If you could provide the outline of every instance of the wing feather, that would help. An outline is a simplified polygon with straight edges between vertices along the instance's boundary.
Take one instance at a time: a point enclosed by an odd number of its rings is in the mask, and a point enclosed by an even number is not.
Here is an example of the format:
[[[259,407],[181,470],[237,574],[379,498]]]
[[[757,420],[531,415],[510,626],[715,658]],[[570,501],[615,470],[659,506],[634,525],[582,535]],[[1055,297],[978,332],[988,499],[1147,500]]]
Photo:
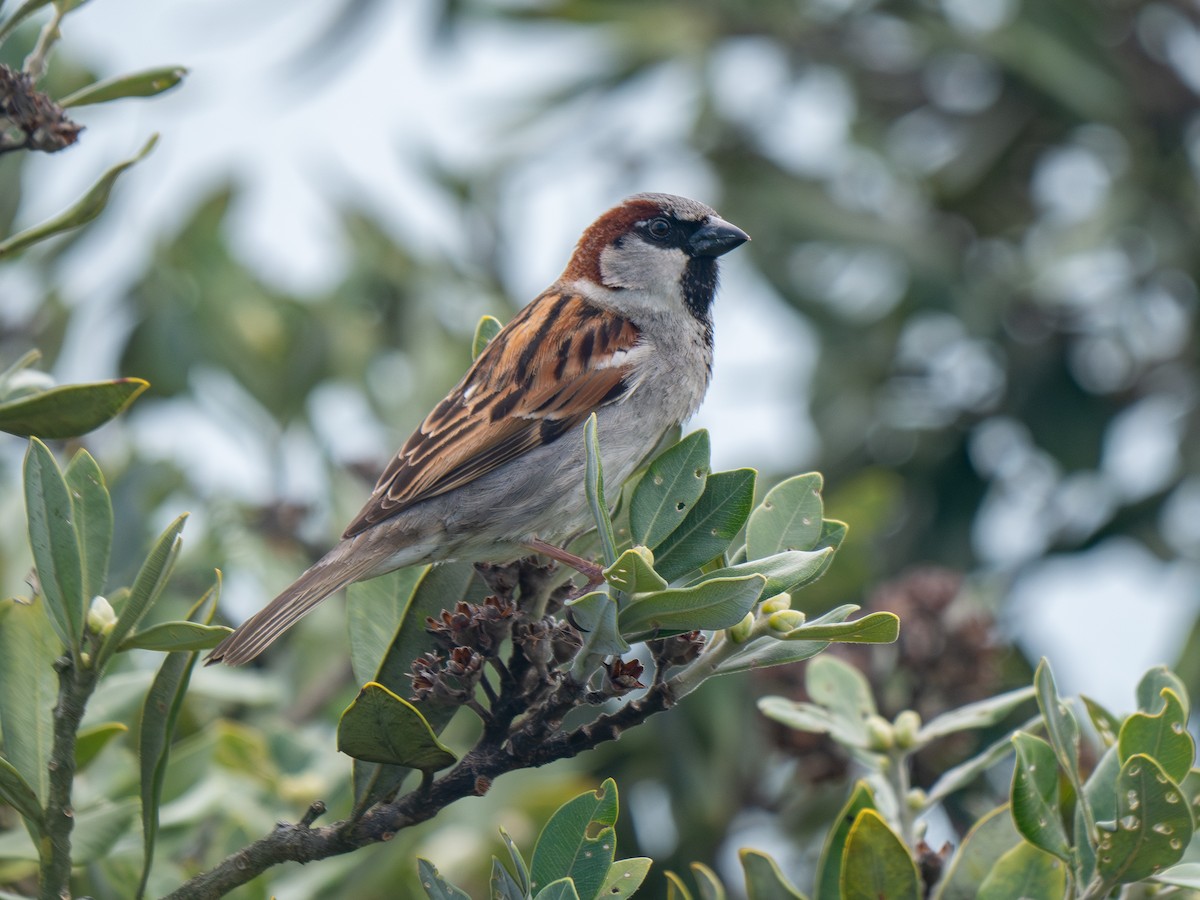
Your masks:
[[[621,399],[635,386],[631,373],[631,352],[639,345],[640,333],[636,325],[582,298],[550,290],[531,303],[492,340],[461,381],[422,423],[387,466],[366,505],[346,530],[344,538],[355,535],[417,503],[461,487],[537,447],[551,443],[598,408]]]

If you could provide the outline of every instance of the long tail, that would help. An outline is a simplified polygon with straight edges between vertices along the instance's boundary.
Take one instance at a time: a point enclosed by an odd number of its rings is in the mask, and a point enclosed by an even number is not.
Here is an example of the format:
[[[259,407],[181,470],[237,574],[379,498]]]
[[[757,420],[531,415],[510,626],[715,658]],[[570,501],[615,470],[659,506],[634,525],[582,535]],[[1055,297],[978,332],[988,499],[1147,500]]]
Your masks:
[[[349,552],[355,542],[351,540],[338,545],[310,568],[261,610],[246,621],[213,650],[205,659],[206,666],[222,661],[228,665],[241,665],[255,658],[283,633],[330,595],[351,583],[367,576],[374,567],[376,561],[365,554]]]

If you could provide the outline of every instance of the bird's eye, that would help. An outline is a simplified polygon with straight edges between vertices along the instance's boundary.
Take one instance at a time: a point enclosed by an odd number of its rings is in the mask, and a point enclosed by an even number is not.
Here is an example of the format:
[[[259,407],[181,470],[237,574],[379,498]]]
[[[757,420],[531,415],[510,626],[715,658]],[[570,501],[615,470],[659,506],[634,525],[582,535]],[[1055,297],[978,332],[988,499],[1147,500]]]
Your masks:
[[[656,218],[649,223],[648,230],[650,235],[656,239],[665,239],[671,232],[671,226],[669,221],[664,218]]]

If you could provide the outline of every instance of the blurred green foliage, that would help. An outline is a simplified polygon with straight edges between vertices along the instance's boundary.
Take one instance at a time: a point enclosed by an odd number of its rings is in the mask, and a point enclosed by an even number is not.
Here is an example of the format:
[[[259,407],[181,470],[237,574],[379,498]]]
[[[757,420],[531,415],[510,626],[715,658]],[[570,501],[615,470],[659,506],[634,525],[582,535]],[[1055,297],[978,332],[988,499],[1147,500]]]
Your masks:
[[[999,604],[1009,582],[1050,554],[1075,554],[1125,536],[1166,561],[1200,557],[1195,334],[1200,136],[1193,47],[1200,19],[1183,0],[1089,4],[1068,0],[814,0],[806,2],[552,0],[536,4],[444,2],[429,41],[452,61],[459,39],[477,28],[588,37],[604,50],[589,74],[523,101],[486,161],[466,170],[435,160],[422,175],[438,188],[468,244],[471,264],[408,247],[363,208],[345,205],[339,222],[349,261],[341,284],[299,296],[268,285],[230,242],[228,221],[239,190],[224,186],[147,252],[144,269],[120,299],[119,374],[152,382],[125,429],[110,428],[89,442],[107,470],[125,547],[144,547],[179,508],[196,510],[179,568],[180,598],[199,594],[214,564],[226,571],[227,617],[242,618],[328,544],[359,504],[386,455],[465,368],[478,314],[507,318],[527,297],[506,297],[507,216],[524,181],[562,153],[588,155],[618,197],[675,164],[700,169],[713,185],[707,200],[754,235],[746,250],[763,287],[820,335],[812,384],[797,384],[819,438],[817,453],[786,468],[824,472],[826,508],[853,529],[830,575],[814,588],[828,605],[860,601],[917,563],[938,563],[953,583],[984,573]],[[813,863],[813,834],[843,803],[838,759],[773,728],[755,714],[747,692],[800,688],[723,679],[704,686],[704,698],[569,766],[494,790],[487,809],[529,827],[580,788],[580,772],[615,777],[633,809],[617,823],[623,852],[647,854],[677,872],[763,834],[797,837]],[[270,826],[272,793],[303,800],[341,782],[313,772],[336,715],[353,693],[339,611],[323,609],[272,657],[259,694],[197,679],[192,702],[229,715],[218,729],[185,705],[178,761],[229,768],[231,803],[245,831],[205,839],[226,846]],[[45,298],[28,316],[0,316],[0,363],[38,346],[54,361],[84,307],[64,300],[61,266],[78,239],[69,235],[21,261]],[[931,652],[905,682],[970,686],[943,709],[999,691],[1013,662],[987,653],[967,678],[948,669],[950,653]],[[367,892],[412,879],[405,848],[386,847],[348,861]],[[7,500],[0,529],[0,590],[16,595],[30,563]],[[0,231],[7,234],[22,198],[21,159],[0,156]],[[630,137],[639,96],[649,116],[683,124],[668,144]],[[59,97],[92,81],[56,58],[48,77]],[[340,27],[366,29],[379,5],[346,1]],[[338,897],[337,872],[277,884]],[[0,61],[18,64],[33,38],[21,30],[0,49]],[[1194,636],[1178,669],[1194,695],[1200,688]],[[763,764],[773,754],[797,754],[794,781]],[[479,816],[452,812],[437,827],[457,836]],[[12,483],[19,451],[0,447],[0,476]],[[129,580],[138,561],[116,550],[114,577]],[[168,772],[167,797],[185,798],[185,778]],[[251,810],[243,796],[248,770],[262,805]],[[476,852],[475,887],[487,882],[486,853]],[[979,648],[950,625],[950,641]],[[352,429],[329,416],[349,408]],[[929,607],[911,590],[915,618]],[[429,849],[446,871],[454,861]]]

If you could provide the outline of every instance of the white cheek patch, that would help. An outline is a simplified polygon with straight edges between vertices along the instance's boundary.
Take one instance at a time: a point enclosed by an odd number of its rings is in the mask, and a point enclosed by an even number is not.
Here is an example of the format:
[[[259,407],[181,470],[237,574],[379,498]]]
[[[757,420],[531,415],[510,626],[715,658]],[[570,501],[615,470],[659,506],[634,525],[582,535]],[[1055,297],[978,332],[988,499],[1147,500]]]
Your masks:
[[[677,248],[660,247],[649,244],[635,236],[627,236],[619,246],[611,245],[602,251],[600,259],[601,278],[606,287],[640,290],[668,296],[679,292],[679,285],[688,261],[687,255]]]

